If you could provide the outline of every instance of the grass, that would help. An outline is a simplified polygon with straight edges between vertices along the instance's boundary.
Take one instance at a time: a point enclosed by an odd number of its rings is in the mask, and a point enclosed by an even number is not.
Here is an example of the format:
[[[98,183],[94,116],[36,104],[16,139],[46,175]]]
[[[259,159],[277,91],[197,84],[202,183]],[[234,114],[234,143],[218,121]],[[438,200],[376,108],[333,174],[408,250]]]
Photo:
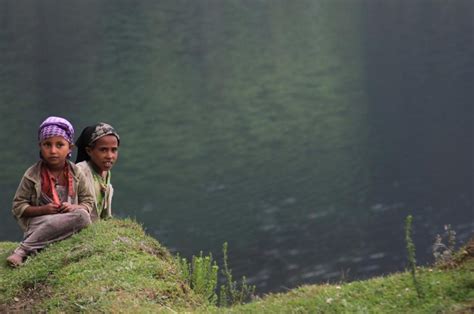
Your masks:
[[[241,306],[234,307],[230,312],[261,313],[428,313],[451,312],[462,309],[469,309],[474,310],[474,264],[472,260],[466,268],[447,271],[423,269],[419,269],[419,279],[424,288],[425,295],[423,299],[419,298],[413,285],[411,275],[407,273],[396,274],[386,277],[375,278],[370,280],[349,283],[342,285],[312,285],[300,287],[288,293],[270,295],[261,300]]]
[[[108,311],[119,312],[125,309],[155,309],[164,310],[173,308],[179,310],[190,310],[207,302],[193,292],[185,282],[171,254],[156,241],[145,234],[139,225],[129,220],[112,220],[98,223],[66,240],[50,246],[18,269],[10,269],[4,261],[15,245],[14,243],[2,243],[0,247],[0,259],[2,263],[0,269],[0,312],[5,309],[29,310],[55,312],[64,311]]]
[[[0,242],[0,312],[28,311],[35,312],[157,312],[291,313],[435,313],[439,312],[466,313],[474,311],[474,239],[459,253],[454,266],[433,268],[417,267],[417,280],[423,288],[424,296],[419,299],[409,271],[372,279],[336,285],[311,285],[303,286],[281,294],[270,294],[246,304],[223,308],[215,307],[204,297],[191,289],[175,258],[155,240],[144,233],[140,225],[130,220],[111,220],[95,224],[71,238],[50,246],[18,269],[10,269],[4,260],[17,244],[9,242]]]

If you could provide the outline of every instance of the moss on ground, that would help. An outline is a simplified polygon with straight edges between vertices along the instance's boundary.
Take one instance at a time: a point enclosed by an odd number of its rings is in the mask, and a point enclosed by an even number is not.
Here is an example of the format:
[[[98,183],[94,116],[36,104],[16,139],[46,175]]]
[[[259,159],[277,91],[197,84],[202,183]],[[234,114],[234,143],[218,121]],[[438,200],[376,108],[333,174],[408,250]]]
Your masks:
[[[459,252],[456,262],[447,267],[417,268],[417,275],[424,293],[423,299],[417,296],[410,273],[406,272],[383,277],[337,285],[309,285],[300,287],[283,294],[269,294],[250,303],[223,309],[212,306],[201,296],[194,293],[186,283],[173,256],[154,239],[146,235],[140,225],[130,220],[113,220],[99,222],[66,240],[52,245],[34,257],[18,269],[10,269],[4,261],[17,244],[9,242],[0,242],[0,312],[26,311],[69,312],[172,312],[283,313],[431,313],[443,312],[454,313],[469,313],[474,311],[474,239]]]

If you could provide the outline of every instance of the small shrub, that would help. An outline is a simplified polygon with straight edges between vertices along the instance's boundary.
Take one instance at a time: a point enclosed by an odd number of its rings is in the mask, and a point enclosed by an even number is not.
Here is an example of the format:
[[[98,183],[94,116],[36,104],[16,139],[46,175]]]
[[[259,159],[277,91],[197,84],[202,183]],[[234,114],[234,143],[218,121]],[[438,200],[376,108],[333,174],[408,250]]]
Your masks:
[[[219,298],[217,298],[217,292],[218,272],[219,268],[217,264],[213,259],[211,254],[204,256],[201,250],[199,257],[193,256],[190,264],[186,258],[181,258],[178,253],[176,259],[184,278],[194,292],[205,297],[212,305],[218,305],[222,307],[242,304],[251,300],[254,296],[256,286],[248,284],[245,276],[243,276],[240,285],[233,280],[232,273],[228,263],[228,245],[226,241],[223,245],[223,268],[221,273],[224,277],[224,284],[220,286]]]
[[[410,271],[412,275],[413,283],[417,292],[418,297],[422,298],[423,294],[420,284],[417,279],[416,274],[416,263],[415,246],[412,240],[412,235],[411,237],[412,229],[412,222],[413,218],[410,214],[406,217],[405,232],[405,237],[408,256],[408,260]]]
[[[228,264],[228,244],[226,241],[223,245],[223,266],[222,273],[225,279],[225,284],[221,285],[219,299],[219,305],[223,307],[233,305],[242,304],[251,300],[254,296],[255,291],[256,287],[248,284],[245,276],[243,276],[239,287],[238,283],[234,281],[232,276],[232,272]]]
[[[194,292],[205,297],[211,304],[216,305],[217,303],[217,297],[216,292],[218,272],[218,267],[215,261],[213,261],[212,254],[207,256],[203,256],[202,250],[199,256],[192,256],[192,262],[190,263],[184,258],[177,256],[177,260],[182,272],[183,276]]]

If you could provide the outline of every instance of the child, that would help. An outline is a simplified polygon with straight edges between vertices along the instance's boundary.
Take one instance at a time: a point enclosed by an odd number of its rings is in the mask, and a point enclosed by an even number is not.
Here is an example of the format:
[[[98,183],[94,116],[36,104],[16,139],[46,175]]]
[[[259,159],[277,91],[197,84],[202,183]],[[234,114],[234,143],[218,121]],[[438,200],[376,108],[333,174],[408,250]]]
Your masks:
[[[13,267],[20,266],[28,256],[34,254],[49,244],[66,238],[82,229],[91,223],[90,214],[93,204],[93,198],[83,175],[73,163],[67,160],[70,156],[73,145],[74,130],[71,124],[65,119],[58,117],[49,117],[39,126],[38,137],[41,160],[26,170],[14,196],[12,212],[24,232],[24,238],[19,247],[7,258],[7,262]]]
[[[78,153],[76,161],[77,165],[83,172],[90,187],[92,187],[92,193],[95,197],[95,201],[91,215],[92,221],[108,218],[112,217],[112,204],[113,188],[110,182],[111,178],[111,169],[116,161],[118,156],[118,148],[120,144],[120,137],[113,127],[108,124],[102,122],[95,125],[86,127],[82,132],[76,143],[78,149]]]

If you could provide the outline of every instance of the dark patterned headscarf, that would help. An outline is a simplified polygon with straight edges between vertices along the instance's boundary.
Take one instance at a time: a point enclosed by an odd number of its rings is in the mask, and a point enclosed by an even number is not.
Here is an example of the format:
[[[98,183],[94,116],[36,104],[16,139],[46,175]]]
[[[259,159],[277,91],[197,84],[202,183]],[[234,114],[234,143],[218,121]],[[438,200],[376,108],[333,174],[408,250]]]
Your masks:
[[[41,124],[38,130],[38,141],[41,142],[46,139],[52,137],[56,136],[60,136],[67,140],[71,145],[74,141],[74,129],[70,122],[66,119],[59,117],[51,116],[44,120]]]
[[[117,139],[117,140],[120,145],[120,138],[118,134],[112,126],[106,123],[100,122],[98,124],[84,128],[84,129],[79,137],[76,142],[76,145],[78,149],[77,157],[76,159],[76,163],[86,160],[90,160],[90,156],[86,153],[86,147],[92,147],[95,142],[99,139],[105,136],[110,135],[114,135]]]

